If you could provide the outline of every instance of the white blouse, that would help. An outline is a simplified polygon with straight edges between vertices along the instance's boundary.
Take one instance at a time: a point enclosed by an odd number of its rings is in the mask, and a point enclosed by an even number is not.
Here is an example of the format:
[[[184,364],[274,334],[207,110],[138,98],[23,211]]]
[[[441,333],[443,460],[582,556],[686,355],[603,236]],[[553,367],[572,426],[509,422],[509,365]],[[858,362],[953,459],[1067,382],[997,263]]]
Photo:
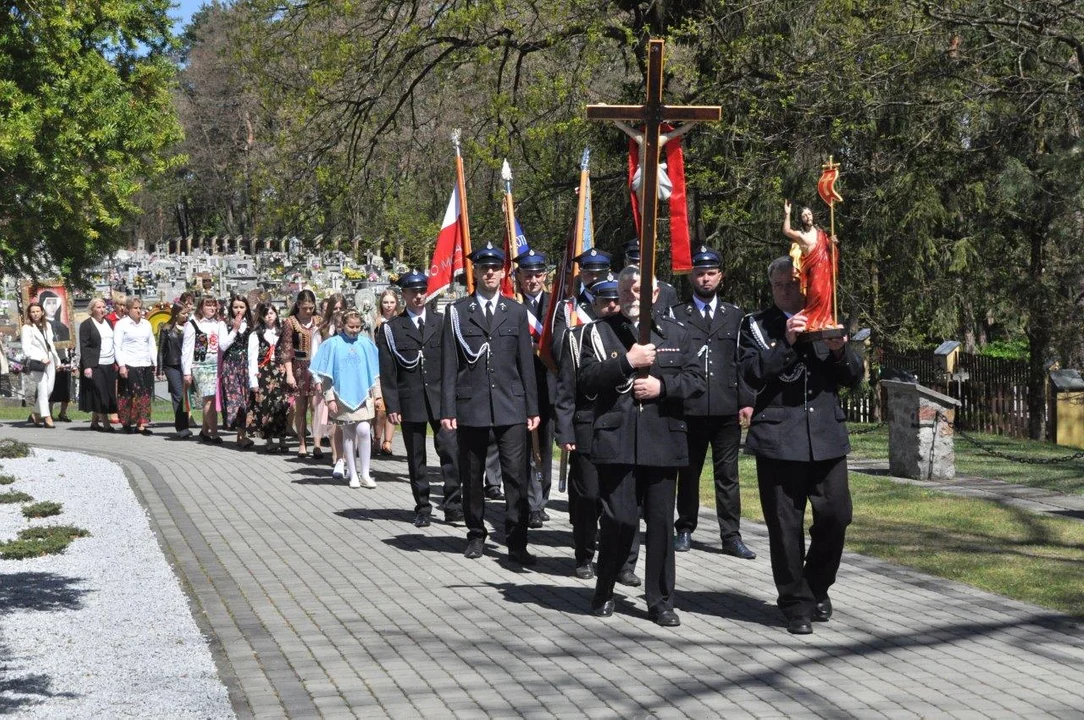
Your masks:
[[[128,367],[151,367],[155,365],[157,360],[157,348],[151,323],[142,318],[138,323],[126,316],[118,321],[114,329],[114,342],[117,365]]]
[[[193,322],[199,327],[200,331],[208,336],[207,359],[213,358],[217,361],[221,340],[227,335],[227,329],[224,323],[216,319],[217,318],[191,320],[185,323],[182,347],[182,374],[191,375],[194,357],[196,334]]]
[[[259,355],[260,346],[259,337],[261,333],[257,332],[249,334],[247,359],[248,361],[248,373],[250,390],[259,390],[258,378],[259,368],[259,363],[262,359]],[[263,329],[262,334],[265,340],[274,348],[276,347],[279,339],[279,333],[276,329]]]
[[[99,358],[99,366],[109,365],[115,362],[114,335],[114,329],[106,320],[98,321],[91,318],[95,326],[99,333],[101,340]]]

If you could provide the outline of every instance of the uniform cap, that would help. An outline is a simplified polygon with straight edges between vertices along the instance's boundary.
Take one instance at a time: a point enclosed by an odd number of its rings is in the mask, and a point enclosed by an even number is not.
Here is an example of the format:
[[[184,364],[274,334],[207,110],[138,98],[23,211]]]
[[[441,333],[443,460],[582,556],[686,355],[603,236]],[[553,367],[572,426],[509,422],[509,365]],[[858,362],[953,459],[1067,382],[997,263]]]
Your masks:
[[[581,270],[598,271],[602,271],[609,270],[611,265],[611,259],[610,255],[596,248],[592,248],[573,259],[575,262],[579,263]]]

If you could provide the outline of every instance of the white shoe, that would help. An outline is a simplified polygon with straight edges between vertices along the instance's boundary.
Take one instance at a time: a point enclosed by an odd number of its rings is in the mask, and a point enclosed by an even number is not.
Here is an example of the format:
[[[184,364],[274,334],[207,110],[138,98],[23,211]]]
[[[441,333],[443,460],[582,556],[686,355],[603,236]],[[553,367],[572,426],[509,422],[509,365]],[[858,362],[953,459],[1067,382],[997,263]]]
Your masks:
[[[363,486],[358,476],[356,474],[351,477],[349,484],[349,488],[359,488]]]
[[[334,478],[341,479],[345,477],[345,460],[341,457],[335,464],[333,469],[332,476]]]
[[[365,476],[361,478],[361,487],[369,489],[376,489],[377,485],[374,479],[370,476]]]

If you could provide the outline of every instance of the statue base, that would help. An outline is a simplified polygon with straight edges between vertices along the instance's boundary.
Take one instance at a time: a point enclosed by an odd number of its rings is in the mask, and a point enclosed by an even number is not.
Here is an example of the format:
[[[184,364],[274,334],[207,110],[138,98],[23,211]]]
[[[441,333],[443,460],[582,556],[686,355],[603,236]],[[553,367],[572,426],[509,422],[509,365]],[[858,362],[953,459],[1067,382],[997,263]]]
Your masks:
[[[831,328],[824,328],[820,330],[799,333],[796,339],[800,342],[814,342],[822,340],[841,338],[845,336],[847,331],[842,327],[835,327]]]

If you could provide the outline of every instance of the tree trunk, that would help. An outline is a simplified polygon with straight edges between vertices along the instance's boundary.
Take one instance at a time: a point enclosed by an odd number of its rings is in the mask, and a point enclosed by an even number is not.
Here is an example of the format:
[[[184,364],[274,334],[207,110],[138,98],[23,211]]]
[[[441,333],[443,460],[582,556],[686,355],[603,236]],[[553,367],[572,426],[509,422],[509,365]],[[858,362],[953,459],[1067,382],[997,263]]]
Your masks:
[[[1046,299],[1044,290],[1045,246],[1047,224],[1037,218],[1029,233],[1031,257],[1029,270],[1028,321],[1026,332],[1029,344],[1028,353],[1028,434],[1031,439],[1042,440],[1044,436],[1045,422],[1047,375],[1045,364],[1050,345],[1051,335],[1050,329],[1052,319],[1046,316],[1052,306]]]

